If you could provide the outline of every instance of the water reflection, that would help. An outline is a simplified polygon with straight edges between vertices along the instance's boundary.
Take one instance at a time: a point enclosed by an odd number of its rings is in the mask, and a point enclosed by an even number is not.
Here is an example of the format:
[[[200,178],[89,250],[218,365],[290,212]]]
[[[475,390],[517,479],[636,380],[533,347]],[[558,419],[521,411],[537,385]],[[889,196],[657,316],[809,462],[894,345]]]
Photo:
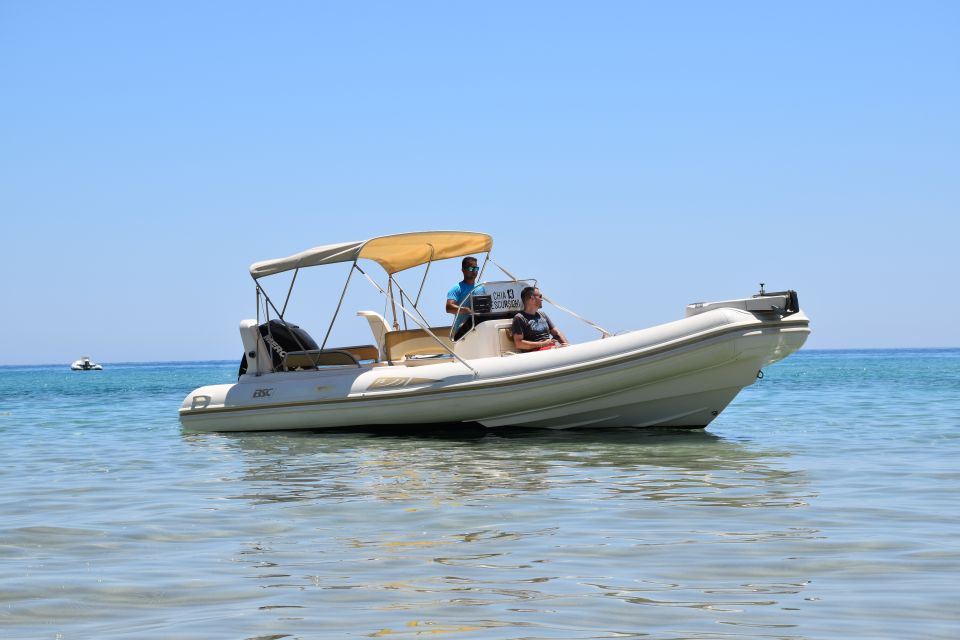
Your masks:
[[[785,466],[790,454],[734,442],[703,431],[615,430],[599,432],[485,431],[455,438],[431,433],[392,435],[372,433],[325,433],[187,434],[183,436],[193,447],[213,447],[237,454],[243,466],[238,485],[246,491],[234,497],[257,502],[311,500],[364,500],[445,502],[483,499],[494,494],[502,496],[555,491],[588,492],[598,499],[637,499],[733,507],[803,506],[807,500],[803,475]],[[601,483],[599,490],[587,485]]]
[[[789,454],[700,432],[622,430],[598,433],[486,432],[458,438],[426,434],[395,436],[357,433],[184,434],[190,449],[231,460],[216,500],[229,499],[224,510],[242,513],[245,535],[238,541],[234,558],[248,580],[265,593],[256,603],[259,614],[273,614],[271,629],[295,634],[319,624],[329,635],[410,636],[439,633],[483,637],[590,637],[665,632],[671,637],[715,636],[717,623],[773,633],[790,626],[781,612],[803,608],[808,579],[793,561],[820,533],[790,515],[812,498],[806,475],[789,467]],[[353,618],[330,614],[341,609],[354,612]]]

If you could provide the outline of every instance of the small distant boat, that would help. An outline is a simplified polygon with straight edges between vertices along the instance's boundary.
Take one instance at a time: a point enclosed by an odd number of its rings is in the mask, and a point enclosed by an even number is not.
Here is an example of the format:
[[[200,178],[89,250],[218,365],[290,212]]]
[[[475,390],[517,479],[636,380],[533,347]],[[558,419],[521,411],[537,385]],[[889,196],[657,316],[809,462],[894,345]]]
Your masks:
[[[71,364],[71,369],[77,371],[102,370],[102,365],[97,363],[92,362],[89,356],[83,356]]]

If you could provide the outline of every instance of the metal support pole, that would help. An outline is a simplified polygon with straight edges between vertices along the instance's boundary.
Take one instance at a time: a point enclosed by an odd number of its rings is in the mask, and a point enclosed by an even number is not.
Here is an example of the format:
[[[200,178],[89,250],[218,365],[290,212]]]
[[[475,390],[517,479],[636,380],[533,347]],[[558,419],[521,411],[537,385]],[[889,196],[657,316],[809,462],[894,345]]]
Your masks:
[[[393,330],[399,330],[399,324],[397,318],[396,307],[396,303],[393,294],[393,277],[391,273],[388,277],[388,286],[387,295],[391,303],[393,319]]]
[[[349,272],[344,288],[342,292],[336,309],[321,346],[321,350],[324,349],[340,309],[355,268],[356,268],[356,259],[354,262]]]
[[[282,310],[280,312],[280,317],[282,320],[289,301],[291,296],[292,292],[297,276],[299,272],[299,267],[294,272],[288,291],[287,295],[284,302]]]

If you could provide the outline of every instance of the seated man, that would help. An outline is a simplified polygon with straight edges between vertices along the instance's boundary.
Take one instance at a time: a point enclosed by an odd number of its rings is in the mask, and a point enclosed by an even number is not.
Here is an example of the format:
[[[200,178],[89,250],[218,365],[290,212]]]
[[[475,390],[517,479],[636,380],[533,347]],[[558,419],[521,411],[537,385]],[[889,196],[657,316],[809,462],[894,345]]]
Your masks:
[[[556,328],[547,316],[540,310],[542,306],[542,295],[537,288],[528,286],[521,291],[521,300],[524,306],[523,311],[517,313],[513,320],[512,329],[514,344],[517,349],[523,351],[532,351],[549,349],[559,346],[568,346],[568,341],[562,332]]]
[[[451,288],[447,295],[446,311],[456,316],[453,328],[454,337],[459,338],[461,328],[467,320],[471,318],[473,311],[473,303],[471,295],[481,295],[486,294],[482,286],[476,286],[476,282],[479,272],[479,266],[475,257],[469,256],[462,259],[463,280]],[[463,327],[465,331],[470,327]]]

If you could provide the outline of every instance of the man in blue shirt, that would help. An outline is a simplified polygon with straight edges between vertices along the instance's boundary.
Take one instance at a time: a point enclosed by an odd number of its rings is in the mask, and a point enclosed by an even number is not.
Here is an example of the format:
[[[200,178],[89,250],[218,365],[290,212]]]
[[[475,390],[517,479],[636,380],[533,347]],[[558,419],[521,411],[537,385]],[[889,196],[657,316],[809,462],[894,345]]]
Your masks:
[[[476,257],[469,256],[462,259],[462,266],[463,280],[451,288],[447,294],[446,311],[456,316],[453,327],[454,336],[463,324],[473,313],[472,295],[481,295],[486,294],[482,286],[476,286],[476,281],[479,274],[479,267]]]

